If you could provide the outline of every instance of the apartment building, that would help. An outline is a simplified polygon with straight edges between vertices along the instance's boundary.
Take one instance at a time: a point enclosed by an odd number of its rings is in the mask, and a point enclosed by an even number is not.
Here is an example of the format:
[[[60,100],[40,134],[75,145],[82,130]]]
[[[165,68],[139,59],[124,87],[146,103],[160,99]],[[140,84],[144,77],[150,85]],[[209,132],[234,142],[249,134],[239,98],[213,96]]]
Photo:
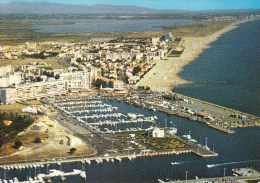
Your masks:
[[[44,97],[59,95],[66,93],[67,93],[66,87],[65,86],[65,82],[60,80],[55,81],[41,82],[36,82],[28,84],[24,84],[12,87],[0,89],[0,93],[1,93],[0,97],[0,102],[4,104],[8,104],[18,102],[35,99],[38,99]]]

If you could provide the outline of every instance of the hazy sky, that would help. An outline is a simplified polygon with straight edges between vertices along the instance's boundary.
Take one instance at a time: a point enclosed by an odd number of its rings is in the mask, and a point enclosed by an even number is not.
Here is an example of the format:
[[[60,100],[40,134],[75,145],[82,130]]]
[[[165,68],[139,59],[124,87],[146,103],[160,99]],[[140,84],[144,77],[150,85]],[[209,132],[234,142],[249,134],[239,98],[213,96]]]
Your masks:
[[[260,9],[260,0],[0,0],[0,2],[13,2],[17,1],[36,2],[49,2],[67,4],[84,4],[88,5],[101,4],[126,5],[134,5],[158,9],[171,9],[194,10],[201,10],[224,9]]]

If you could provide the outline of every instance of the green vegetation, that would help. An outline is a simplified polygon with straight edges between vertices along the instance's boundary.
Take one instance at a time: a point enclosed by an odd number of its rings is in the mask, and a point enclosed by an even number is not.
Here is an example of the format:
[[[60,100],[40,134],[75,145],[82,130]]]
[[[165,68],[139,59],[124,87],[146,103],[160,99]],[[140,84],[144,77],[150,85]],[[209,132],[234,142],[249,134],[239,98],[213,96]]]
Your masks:
[[[144,86],[139,86],[138,85],[137,90],[150,90],[150,87]]]
[[[169,138],[165,137],[167,138],[148,138],[146,139],[146,143],[154,147],[159,150],[175,149],[178,148],[187,148],[187,145],[173,138]]]
[[[16,137],[17,134],[25,129],[30,125],[33,123],[34,119],[29,115],[23,115],[16,113],[11,112],[9,113],[5,112],[1,112],[0,115],[0,147],[5,143],[6,143],[10,140]],[[9,120],[13,122],[8,126],[6,126],[3,122],[5,120]]]
[[[48,68],[55,69],[61,69],[65,68],[60,62],[59,64],[59,60],[60,59],[51,57],[49,58],[44,59],[28,58],[22,58],[15,60],[1,60],[0,63],[0,67],[8,65],[11,65],[15,67],[16,66],[25,65],[27,64],[36,62],[41,63],[45,63],[47,64],[46,69]]]
[[[17,103],[13,104],[3,105],[0,105],[0,111],[12,112],[17,112],[17,113],[21,112],[22,108],[26,107],[25,106],[21,104]],[[1,67],[1,63],[0,65]],[[0,113],[1,115],[1,112]]]
[[[158,150],[166,150],[175,149],[185,148],[189,147],[185,144],[181,142],[174,138],[167,137],[163,138],[157,138],[149,137],[149,133],[147,132],[120,132],[122,133],[117,133],[118,137],[127,138],[128,138],[130,133],[133,134],[135,134],[135,139],[140,141],[153,147]]]
[[[41,138],[40,137],[36,137],[34,141],[36,143],[41,143]]]
[[[71,154],[76,154],[74,153],[78,150],[75,148],[71,148],[70,151]]]
[[[232,20],[224,20],[220,21],[208,21],[207,23],[203,24],[192,25],[184,26],[165,26],[161,28],[165,31],[169,31],[173,32],[173,35],[177,35],[179,37],[187,36],[202,37],[213,34],[214,33],[222,29],[233,22]]]
[[[17,139],[14,144],[14,147],[17,149],[19,149],[23,144],[21,140],[19,139]]]

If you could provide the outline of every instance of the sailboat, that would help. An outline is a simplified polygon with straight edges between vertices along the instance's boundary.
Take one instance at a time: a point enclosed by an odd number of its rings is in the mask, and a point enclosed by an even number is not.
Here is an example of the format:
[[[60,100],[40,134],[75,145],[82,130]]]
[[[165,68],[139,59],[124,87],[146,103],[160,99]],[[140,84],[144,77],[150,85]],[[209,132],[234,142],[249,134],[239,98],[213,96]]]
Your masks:
[[[86,175],[85,166],[84,168],[84,163],[82,163],[82,169],[80,175],[80,177],[86,180],[87,176]]]

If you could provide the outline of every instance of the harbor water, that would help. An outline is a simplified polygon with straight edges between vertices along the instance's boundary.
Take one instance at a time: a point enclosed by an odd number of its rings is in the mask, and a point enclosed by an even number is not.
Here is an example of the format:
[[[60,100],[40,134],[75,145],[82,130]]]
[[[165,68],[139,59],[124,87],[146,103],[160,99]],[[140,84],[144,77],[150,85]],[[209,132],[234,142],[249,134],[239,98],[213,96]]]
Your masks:
[[[232,175],[230,169],[240,167],[252,167],[260,171],[260,148],[259,143],[255,140],[260,138],[259,128],[252,128],[236,129],[236,133],[231,135],[212,129],[201,123],[162,113],[140,108],[127,104],[115,101],[104,101],[104,103],[118,107],[118,112],[124,113],[129,112],[143,114],[149,116],[153,115],[158,117],[157,124],[164,128],[165,123],[165,119],[167,119],[167,126],[177,126],[178,130],[177,135],[181,135],[188,134],[191,130],[191,136],[204,146],[205,142],[205,138],[208,138],[208,146],[216,151],[219,155],[218,157],[208,158],[202,158],[192,154],[144,157],[140,157],[132,160],[127,159],[123,159],[121,163],[117,161],[113,162],[105,162],[98,164],[93,161],[90,165],[86,163],[84,165],[87,174],[87,178],[86,182],[157,182],[157,178],[185,179],[185,171],[188,171],[188,178],[194,178],[195,176],[202,177],[206,177],[223,176],[223,169],[226,168],[226,175]],[[16,170],[10,170],[5,172],[7,178],[19,177],[25,180],[29,176],[34,176],[35,172],[35,168],[28,168],[30,169]],[[82,162],[76,162],[74,163],[62,163],[61,168],[64,172],[82,168]],[[84,180],[78,176],[74,176],[66,178],[65,182],[84,182]],[[47,169],[60,169],[60,165],[56,164],[51,164]],[[43,168],[37,168],[36,172],[46,173],[46,166]],[[52,182],[60,182],[59,177]],[[1,177],[4,177],[4,172],[2,170]]]

